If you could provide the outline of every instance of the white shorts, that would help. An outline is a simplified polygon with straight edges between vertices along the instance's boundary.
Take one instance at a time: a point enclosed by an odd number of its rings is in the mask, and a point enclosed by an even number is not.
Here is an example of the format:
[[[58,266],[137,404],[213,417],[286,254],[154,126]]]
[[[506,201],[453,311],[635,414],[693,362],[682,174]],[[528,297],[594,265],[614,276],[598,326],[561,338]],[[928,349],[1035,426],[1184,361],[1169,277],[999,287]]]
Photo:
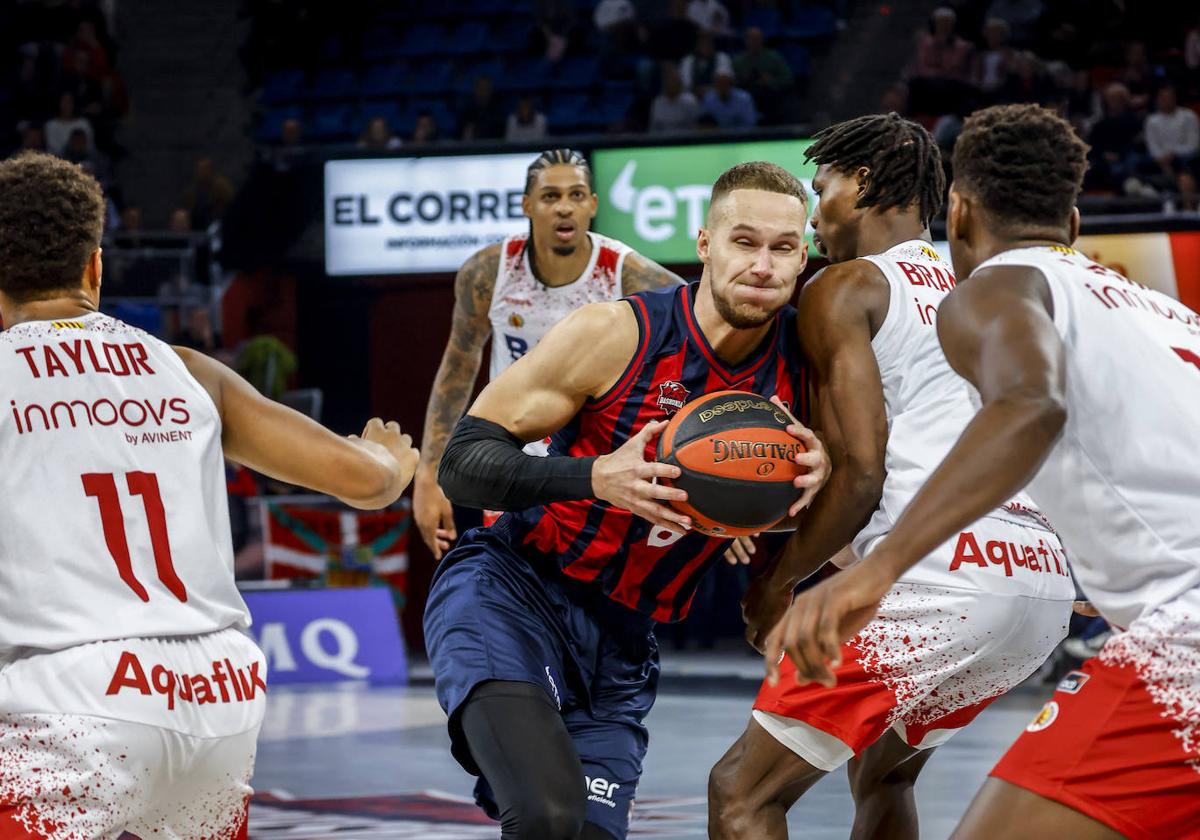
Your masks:
[[[785,658],[776,687],[764,682],[754,706],[753,718],[779,741],[819,769],[831,771],[863,751],[891,729],[914,749],[937,747],[976,717],[987,705],[1034,673],[1066,634],[1073,601],[991,594],[972,590],[899,583],[884,598],[877,617],[842,649],[842,664],[833,669],[838,683],[832,688],[795,684],[795,666]]]
[[[19,659],[0,669],[0,837],[70,840],[117,837],[126,830],[144,838],[212,838],[222,840],[243,836],[258,734],[265,706],[265,660],[256,645],[240,631],[232,629],[197,637],[133,639],[100,642]]]

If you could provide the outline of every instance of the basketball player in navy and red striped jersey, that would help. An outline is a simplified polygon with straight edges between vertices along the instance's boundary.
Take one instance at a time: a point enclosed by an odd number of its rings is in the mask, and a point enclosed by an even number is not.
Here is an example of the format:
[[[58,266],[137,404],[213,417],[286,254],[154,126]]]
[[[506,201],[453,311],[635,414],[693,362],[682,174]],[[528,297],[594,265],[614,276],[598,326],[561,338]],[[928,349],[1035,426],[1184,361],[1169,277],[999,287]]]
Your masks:
[[[414,482],[414,518],[424,541],[438,561],[457,536],[451,504],[437,483],[438,464],[456,422],[463,415],[474,387],[485,343],[491,338],[489,379],[494,379],[537,344],[551,327],[575,310],[589,303],[613,301],[640,291],[680,285],[682,279],[618,241],[589,230],[598,206],[589,165],[581,153],[567,148],[543,151],[528,167],[522,209],[530,221],[529,230],[477,251],[461,267],[455,279],[455,305],[451,330],[429,399],[422,448],[423,459]],[[530,445],[531,454],[545,454],[545,445],[539,441]]]
[[[795,177],[771,163],[737,165],[718,179],[697,250],[704,267],[700,283],[581,308],[550,331],[537,347],[489,385],[459,424],[443,456],[439,477],[450,498],[460,504],[513,511],[490,528],[470,531],[440,565],[428,603],[424,625],[440,703],[448,714],[453,752],[467,770],[481,776],[476,799],[502,823],[502,837],[553,840],[624,838],[648,740],[643,721],[654,700],[658,670],[653,621],[675,621],[686,615],[696,584],[729,543],[690,531],[690,521],[663,502],[686,499],[686,492],[655,482],[679,476],[678,468],[648,461],[665,420],[689,400],[725,388],[777,398],[804,416],[806,387],[790,299],[805,262],[806,193]],[[808,503],[827,475],[828,459],[815,438],[798,423],[790,428],[811,450],[797,458],[812,470],[796,482],[805,491],[793,512]],[[530,457],[521,447],[552,434],[549,458]]]

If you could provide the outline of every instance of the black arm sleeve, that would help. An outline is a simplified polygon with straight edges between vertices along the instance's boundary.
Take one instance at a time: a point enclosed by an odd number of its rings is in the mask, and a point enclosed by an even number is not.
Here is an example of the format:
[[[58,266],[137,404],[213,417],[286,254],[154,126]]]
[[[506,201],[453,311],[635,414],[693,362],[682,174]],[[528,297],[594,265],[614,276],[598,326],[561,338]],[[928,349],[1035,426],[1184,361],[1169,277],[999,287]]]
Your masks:
[[[453,503],[467,507],[506,511],[517,510],[554,502],[593,498],[591,474],[594,457],[536,457],[522,452],[524,443],[501,425],[467,414],[458,422],[441,459],[438,474],[439,485]]]

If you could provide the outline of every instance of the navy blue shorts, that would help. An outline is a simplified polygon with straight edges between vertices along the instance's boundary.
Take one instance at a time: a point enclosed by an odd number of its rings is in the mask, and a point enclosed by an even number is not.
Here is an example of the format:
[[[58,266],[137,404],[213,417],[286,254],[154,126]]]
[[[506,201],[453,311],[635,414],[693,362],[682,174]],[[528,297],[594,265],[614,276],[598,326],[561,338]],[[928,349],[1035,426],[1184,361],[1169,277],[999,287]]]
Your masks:
[[[460,727],[458,712],[476,686],[490,680],[519,681],[541,686],[557,705],[582,761],[587,791],[586,819],[622,840],[625,836],[649,737],[643,722],[655,699],[659,667],[652,620],[589,590],[553,570],[534,568],[537,561],[520,555],[511,544],[504,519],[493,527],[470,530],[443,560],[431,589],[424,618],[425,636],[440,704],[447,714],[453,754],[468,772],[479,776]],[[485,779],[476,784],[476,800],[493,818],[499,813]]]

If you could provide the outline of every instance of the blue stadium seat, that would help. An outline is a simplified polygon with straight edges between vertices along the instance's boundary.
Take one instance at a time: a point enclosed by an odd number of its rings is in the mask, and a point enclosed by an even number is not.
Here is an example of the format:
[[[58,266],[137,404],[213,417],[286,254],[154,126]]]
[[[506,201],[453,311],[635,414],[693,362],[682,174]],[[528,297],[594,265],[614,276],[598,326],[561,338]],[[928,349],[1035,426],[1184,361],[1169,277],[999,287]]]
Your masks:
[[[454,91],[459,94],[470,94],[473,90],[475,79],[485,76],[491,79],[494,87],[501,83],[504,73],[504,68],[502,62],[493,60],[474,63],[466,66],[459,74],[454,84]]]
[[[313,80],[306,93],[306,98],[312,101],[344,101],[357,99],[360,93],[361,87],[357,75],[354,71],[346,69],[327,69],[319,72]]]
[[[830,9],[822,7],[802,8],[796,12],[792,24],[784,29],[784,36],[792,40],[811,40],[832,36],[836,30],[836,21],[834,13]]]
[[[549,108],[546,114],[548,127],[551,132],[557,134],[566,134],[577,133],[585,129],[594,118],[588,116],[589,102],[587,95],[577,94],[556,95],[550,102]]]
[[[527,17],[507,20],[499,25],[494,32],[490,46],[490,51],[498,53],[522,53],[528,47],[535,30],[533,22]]]
[[[364,78],[361,91],[364,98],[371,99],[379,99],[403,95],[407,90],[406,84],[409,68],[404,62],[371,66],[368,70]]]
[[[811,55],[808,49],[801,44],[793,43],[787,43],[779,47],[779,51],[793,72],[797,77],[807,77],[811,72]]]
[[[766,38],[771,38],[780,33],[782,26],[782,19],[778,9],[769,7],[761,7],[748,10],[743,19],[743,31],[754,26],[762,30]]]
[[[365,31],[363,39],[363,57],[368,61],[374,61],[385,60],[405,56],[403,43],[390,26],[375,26]]]
[[[610,93],[606,91],[598,103],[598,117],[604,127],[623,121],[628,115],[635,101],[635,97],[632,92],[627,93],[617,92]]]
[[[489,38],[489,27],[485,22],[473,20],[464,23],[447,36],[445,47],[447,53],[457,55],[471,55],[479,53],[487,47]]]
[[[501,90],[517,92],[525,92],[539,90],[549,85],[551,69],[544,59],[525,58],[513,62],[505,76],[497,86]]]
[[[303,119],[303,108],[298,105],[286,105],[273,108],[264,113],[255,133],[255,138],[261,142],[271,143],[279,141],[283,125],[285,121],[292,118]]]
[[[418,95],[439,94],[451,91],[453,86],[452,69],[450,62],[441,60],[434,60],[413,68],[406,83],[408,90],[412,93]]]
[[[302,99],[305,81],[303,71],[296,69],[289,69],[273,73],[266,81],[261,98],[262,103],[271,105],[298,101]]]
[[[599,78],[599,60],[594,57],[574,57],[565,59],[550,71],[550,85],[557,89],[583,89],[591,87]]]
[[[426,56],[440,55],[446,53],[446,37],[445,30],[440,26],[433,24],[417,24],[408,29],[402,43],[403,52],[407,55],[420,57]]]
[[[306,127],[305,134],[309,138],[317,140],[349,140],[354,134],[353,109],[348,104],[318,106],[313,110],[310,121]]]

